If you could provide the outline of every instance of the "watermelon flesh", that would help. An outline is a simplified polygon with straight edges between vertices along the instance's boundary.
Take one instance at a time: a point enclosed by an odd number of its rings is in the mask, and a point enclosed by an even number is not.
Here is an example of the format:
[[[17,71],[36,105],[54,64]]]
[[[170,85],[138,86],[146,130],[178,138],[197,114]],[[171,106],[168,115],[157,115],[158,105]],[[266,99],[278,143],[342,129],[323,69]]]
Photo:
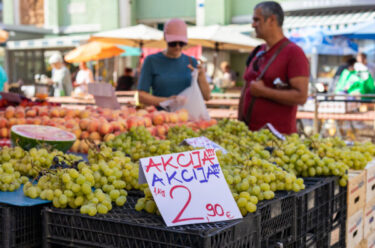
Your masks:
[[[44,146],[54,148],[60,150],[64,152],[68,151],[76,140],[76,136],[72,133],[55,127],[50,126],[36,125],[16,125],[11,127],[11,137],[12,145],[15,146],[17,145],[21,147],[26,150],[29,150],[34,147],[39,147]]]

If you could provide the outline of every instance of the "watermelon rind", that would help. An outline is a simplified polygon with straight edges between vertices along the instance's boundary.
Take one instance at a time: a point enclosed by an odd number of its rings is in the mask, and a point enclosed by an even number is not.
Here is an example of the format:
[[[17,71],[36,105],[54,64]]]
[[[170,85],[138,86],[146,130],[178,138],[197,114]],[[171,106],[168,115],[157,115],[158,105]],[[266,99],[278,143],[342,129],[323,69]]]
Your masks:
[[[34,125],[16,125],[11,127],[11,135],[10,133],[11,141],[13,146],[17,146],[17,145],[26,150],[30,150],[31,148],[48,147],[59,150],[65,152],[69,150],[75,141],[77,137],[73,133],[54,127],[50,126]],[[48,137],[40,138],[34,136],[38,135],[38,130],[42,130],[49,135]],[[63,139],[59,139],[58,137],[54,137],[53,134],[55,131],[57,135],[58,134],[67,136]],[[24,130],[28,130],[28,134],[25,134]]]

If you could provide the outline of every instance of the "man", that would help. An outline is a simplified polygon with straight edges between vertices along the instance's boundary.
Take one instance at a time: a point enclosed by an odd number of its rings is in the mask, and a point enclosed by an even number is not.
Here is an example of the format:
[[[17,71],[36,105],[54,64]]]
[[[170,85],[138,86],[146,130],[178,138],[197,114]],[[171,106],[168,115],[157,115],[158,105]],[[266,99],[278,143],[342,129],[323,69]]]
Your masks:
[[[283,34],[282,27],[284,16],[282,8],[278,3],[271,1],[258,3],[254,9],[253,21],[252,25],[255,30],[257,37],[265,40],[266,44],[262,45],[254,52],[244,75],[246,82],[240,102],[239,111],[239,119],[245,121],[251,130],[257,130],[263,127],[267,123],[271,123],[280,133],[290,134],[296,132],[296,122],[297,104],[305,104],[308,94],[309,63],[301,48],[288,40]],[[263,76],[259,78],[269,61],[272,61],[269,66],[265,71]]]
[[[63,62],[62,56],[58,53],[54,53],[49,59],[49,63],[51,64],[52,68],[52,77],[49,81],[50,84],[54,84],[55,86],[54,92],[54,96],[70,96],[72,91],[72,85],[70,73],[68,69],[66,67]]]
[[[367,60],[367,55],[364,53],[361,52],[357,54],[357,63],[355,63],[354,68],[355,71],[360,71],[358,72],[367,71],[372,75],[370,76],[374,77],[375,75],[375,69],[373,64],[369,64]]]
[[[130,91],[132,88],[134,84],[133,70],[130,68],[126,67],[124,71],[124,75],[118,78],[117,86],[116,87],[116,91]]]

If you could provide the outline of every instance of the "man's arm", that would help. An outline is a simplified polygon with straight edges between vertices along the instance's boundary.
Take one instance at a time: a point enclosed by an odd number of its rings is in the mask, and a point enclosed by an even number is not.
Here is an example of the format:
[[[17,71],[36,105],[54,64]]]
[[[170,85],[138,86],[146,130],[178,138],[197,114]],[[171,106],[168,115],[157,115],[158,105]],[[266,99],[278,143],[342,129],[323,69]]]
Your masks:
[[[255,81],[251,82],[250,87],[250,91],[253,96],[266,98],[282,104],[289,105],[296,105],[303,104],[306,102],[308,95],[308,77],[294,77],[289,80],[289,83],[292,89],[287,89],[283,90],[271,88],[265,86],[263,80]]]

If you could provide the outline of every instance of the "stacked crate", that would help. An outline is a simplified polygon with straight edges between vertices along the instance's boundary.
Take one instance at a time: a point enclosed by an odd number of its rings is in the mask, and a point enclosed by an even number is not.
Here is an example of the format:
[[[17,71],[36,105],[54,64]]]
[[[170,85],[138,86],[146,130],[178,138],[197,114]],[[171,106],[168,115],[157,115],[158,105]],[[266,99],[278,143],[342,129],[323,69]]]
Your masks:
[[[365,171],[366,175],[365,179],[366,185],[366,196],[364,208],[363,212],[363,216],[364,221],[363,226],[364,230],[363,235],[364,233],[362,244],[362,248],[374,247],[375,243],[375,159],[366,166]]]

